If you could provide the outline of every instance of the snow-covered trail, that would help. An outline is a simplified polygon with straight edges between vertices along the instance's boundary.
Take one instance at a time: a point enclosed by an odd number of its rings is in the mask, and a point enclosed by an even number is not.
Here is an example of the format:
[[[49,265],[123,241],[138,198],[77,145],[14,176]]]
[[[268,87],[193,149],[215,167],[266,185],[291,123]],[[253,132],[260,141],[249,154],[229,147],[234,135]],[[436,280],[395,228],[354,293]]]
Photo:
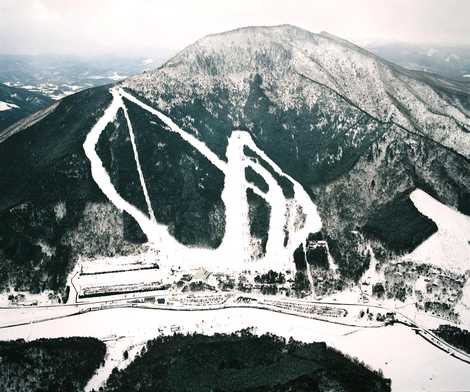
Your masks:
[[[147,340],[137,339],[132,336],[129,337],[124,337],[104,339],[106,346],[105,362],[101,367],[97,369],[95,373],[84,388],[84,392],[98,391],[101,386],[102,388],[115,368],[122,370],[130,364],[145,346]],[[127,358],[124,358],[124,353],[127,352],[128,354]]]
[[[271,209],[266,255],[256,262],[255,269],[292,269],[292,254],[300,243],[304,242],[310,232],[318,232],[321,228],[321,221],[316,208],[308,195],[300,184],[280,169],[254,142],[250,134],[244,131],[233,131],[229,139],[226,153],[227,162],[223,161],[202,142],[189,133],[183,130],[167,116],[142,102],[121,88],[115,87],[111,89],[113,101],[86,138],[84,148],[91,165],[93,178],[101,190],[116,207],[129,213],[137,222],[146,236],[150,245],[161,250],[163,264],[166,260],[172,265],[177,263],[186,268],[197,267],[205,267],[211,270],[239,270],[246,267],[253,253],[249,225],[249,209],[246,192],[249,187],[257,194],[266,200]],[[177,134],[205,157],[225,175],[224,188],[221,196],[225,206],[226,224],[224,237],[220,246],[215,250],[185,246],[176,241],[169,233],[167,226],[157,223],[141,167],[132,124],[123,97],[159,118],[171,131]],[[149,216],[144,213],[127,201],[117,192],[96,151],[96,146],[101,134],[108,123],[114,120],[120,107],[123,110],[128,127],[138,174],[147,205]],[[275,178],[259,163],[245,156],[243,146],[247,146],[262,158],[278,175],[283,176],[293,182],[294,198],[287,200]],[[270,187],[266,193],[246,181],[245,169],[249,166],[260,175]],[[284,247],[284,228],[289,229],[289,240]],[[302,216],[298,216],[299,209]]]
[[[120,87],[119,94],[130,101],[156,116],[170,128],[170,130],[178,134],[187,142],[206,157],[213,165],[223,172],[225,172],[226,167],[226,163],[224,162],[202,142],[192,135],[184,131],[167,116],[159,111],[149,106],[136,98],[122,89]]]
[[[113,88],[111,92],[113,99],[110,105],[105,111],[103,115],[93,127],[89,133],[83,145],[85,153],[91,164],[91,173],[95,182],[101,190],[118,209],[125,211],[135,219],[147,237],[148,241],[153,242],[161,241],[162,234],[164,234],[163,227],[154,222],[141,211],[122,197],[117,191],[112,183],[111,179],[96,151],[96,146],[102,133],[108,124],[116,118],[119,109],[124,105],[117,89]]]
[[[286,223],[287,209],[287,201],[283,194],[282,189],[270,173],[260,164],[249,159],[249,166],[263,178],[268,185],[269,189],[264,198],[271,207],[271,211],[269,224],[268,241],[267,239],[265,262],[273,262],[277,258],[279,262],[283,260],[290,259],[289,255],[286,255],[287,249],[283,246],[284,240],[284,227]]]
[[[266,162],[267,162],[277,174],[286,178],[293,184],[295,205],[300,206],[305,217],[305,221],[301,227],[295,227],[295,221],[287,222],[289,231],[289,235],[288,248],[291,255],[299,244],[304,242],[309,233],[314,233],[320,231],[322,227],[322,224],[320,216],[316,207],[301,184],[287,174],[260,149],[258,147],[248,133],[244,132],[244,144],[252,150]],[[286,205],[287,201],[284,197],[284,205]],[[259,171],[254,168],[258,173],[262,175]]]

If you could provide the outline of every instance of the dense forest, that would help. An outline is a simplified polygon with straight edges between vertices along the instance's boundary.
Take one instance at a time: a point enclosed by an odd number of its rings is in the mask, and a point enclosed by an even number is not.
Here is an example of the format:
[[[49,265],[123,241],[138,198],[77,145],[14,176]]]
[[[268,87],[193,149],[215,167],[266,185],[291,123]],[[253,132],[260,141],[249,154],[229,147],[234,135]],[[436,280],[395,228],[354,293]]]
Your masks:
[[[347,357],[323,343],[306,344],[267,334],[259,337],[252,335],[248,329],[231,335],[223,335],[217,334],[213,336],[193,335],[177,335],[158,338],[148,343],[146,348],[125,370],[114,369],[103,391],[111,392],[154,391],[352,391],[390,391],[391,385],[389,380],[383,378],[382,373],[371,370],[356,360]]]
[[[97,368],[103,363],[106,351],[105,343],[93,338],[72,337],[74,338],[44,339],[27,342],[23,340],[0,342],[0,392],[69,392],[82,391],[88,381],[92,376]]]
[[[470,354],[470,332],[450,325],[440,325],[439,328],[433,331],[438,336],[446,341],[450,344]]]

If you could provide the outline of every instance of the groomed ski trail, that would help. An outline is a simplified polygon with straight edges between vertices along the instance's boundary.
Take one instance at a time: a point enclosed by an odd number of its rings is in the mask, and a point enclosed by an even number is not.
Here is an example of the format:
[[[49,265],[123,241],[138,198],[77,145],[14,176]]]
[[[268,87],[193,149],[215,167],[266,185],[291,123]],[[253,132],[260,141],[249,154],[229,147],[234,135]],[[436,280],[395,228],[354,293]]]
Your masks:
[[[105,111],[103,115],[93,127],[87,136],[83,146],[86,155],[90,163],[92,176],[95,182],[110,201],[121,211],[125,211],[135,219],[146,236],[149,242],[157,242],[161,241],[164,226],[159,225],[137,208],[123,198],[116,190],[112,182],[110,177],[96,151],[96,146],[102,133],[108,124],[116,118],[119,109],[124,105],[117,89],[113,88],[111,92],[113,98],[111,104]]]
[[[256,270],[281,269],[293,269],[292,256],[295,249],[304,242],[310,232],[318,232],[321,228],[321,220],[316,207],[302,186],[290,176],[283,172],[262,150],[258,148],[248,132],[242,131],[233,131],[227,146],[227,162],[223,161],[200,140],[183,130],[166,115],[144,103],[119,87],[114,87],[110,90],[113,97],[112,102],[87,136],[84,145],[85,153],[91,164],[92,177],[102,191],[117,208],[125,211],[136,220],[152,246],[159,248],[171,266],[177,263],[186,268],[197,267],[205,267],[211,270],[239,270],[247,267],[246,263],[251,260],[249,225],[249,209],[246,192],[249,187],[270,205],[271,211],[266,255],[252,264]],[[165,125],[203,155],[225,175],[224,187],[222,195],[226,213],[226,230],[221,244],[216,250],[184,246],[168,233],[168,227],[156,221],[140,164],[140,160],[131,121],[123,97],[159,118]],[[128,126],[137,169],[149,212],[149,217],[122,197],[116,190],[95,149],[100,136],[107,124],[115,119],[120,108],[123,109]],[[274,172],[292,182],[294,191],[293,199],[286,199],[280,186],[272,175],[261,164],[246,157],[243,150],[243,146],[248,146],[271,167]],[[244,169],[249,166],[260,175],[270,187],[266,193],[246,181]],[[298,217],[287,211],[301,208],[305,218],[304,224],[297,224]],[[284,228],[289,228],[289,242],[284,246]]]

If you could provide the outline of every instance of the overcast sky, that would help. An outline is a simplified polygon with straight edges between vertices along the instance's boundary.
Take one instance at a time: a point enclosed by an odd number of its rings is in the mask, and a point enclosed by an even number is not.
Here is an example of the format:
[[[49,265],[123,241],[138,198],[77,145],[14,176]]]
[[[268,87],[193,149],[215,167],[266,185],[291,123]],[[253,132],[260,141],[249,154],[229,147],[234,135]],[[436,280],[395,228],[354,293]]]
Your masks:
[[[229,0],[13,0],[0,0],[0,53],[50,53],[91,55],[95,54],[152,55],[177,51],[204,35],[249,25],[270,25],[287,23],[296,25],[314,32],[326,31],[361,44],[368,42],[393,41],[417,43],[470,44],[470,0]]]

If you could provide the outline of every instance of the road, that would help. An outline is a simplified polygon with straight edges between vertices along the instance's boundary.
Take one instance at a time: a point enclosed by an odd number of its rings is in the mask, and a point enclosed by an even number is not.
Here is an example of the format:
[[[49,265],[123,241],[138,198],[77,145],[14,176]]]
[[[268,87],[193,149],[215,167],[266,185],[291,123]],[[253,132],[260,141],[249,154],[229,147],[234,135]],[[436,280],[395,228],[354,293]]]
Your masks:
[[[413,320],[396,309],[388,308],[379,304],[368,304],[307,300],[236,293],[198,294],[174,294],[167,292],[152,297],[148,294],[130,298],[106,299],[89,302],[77,302],[73,304],[44,305],[32,306],[18,306],[0,307],[0,310],[12,315],[8,321],[3,316],[0,322],[0,329],[12,328],[24,325],[44,322],[57,319],[76,316],[84,313],[116,308],[140,308],[157,310],[186,311],[213,311],[232,308],[250,308],[264,310],[336,324],[360,328],[381,328],[387,324],[373,320],[364,320],[356,321],[344,315],[353,309],[368,308],[380,310],[383,314],[388,313],[394,313],[396,321],[411,328],[432,345],[461,361],[470,364],[470,355],[446,342],[428,329],[419,325]],[[22,317],[26,311],[31,319],[15,321],[14,316],[16,310]],[[41,310],[48,311],[47,317],[41,317]],[[165,303],[159,303],[155,298],[165,299]],[[68,313],[61,314],[64,310]],[[153,302],[149,301],[153,297]]]

